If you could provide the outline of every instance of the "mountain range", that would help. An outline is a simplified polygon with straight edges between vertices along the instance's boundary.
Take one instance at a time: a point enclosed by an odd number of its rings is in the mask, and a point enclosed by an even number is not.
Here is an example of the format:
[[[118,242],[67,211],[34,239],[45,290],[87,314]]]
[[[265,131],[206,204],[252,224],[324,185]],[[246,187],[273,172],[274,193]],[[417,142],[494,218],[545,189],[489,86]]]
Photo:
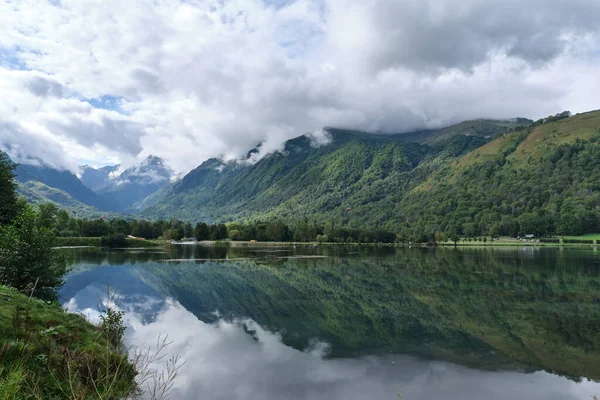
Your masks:
[[[158,157],[150,157],[139,165],[123,170],[118,166],[99,168],[82,167],[79,179],[71,173],[21,166],[18,172],[21,192],[27,196],[29,192],[68,208],[77,206],[131,214],[150,219],[178,218],[190,221],[218,222],[277,219],[292,223],[302,220],[320,221],[351,228],[368,226],[396,231],[416,229],[429,235],[435,230],[465,234],[490,233],[515,234],[515,221],[530,217],[531,232],[540,233],[574,228],[586,231],[598,225],[600,177],[599,158],[600,110],[571,116],[565,112],[535,122],[527,119],[466,121],[446,128],[391,135],[327,128],[319,136],[305,135],[287,141],[281,149],[256,161],[253,157],[259,148],[249,152],[247,158],[228,162],[215,158],[207,160],[179,180],[172,180],[173,172]]]
[[[90,217],[120,213],[127,214],[130,207],[170,182],[174,175],[173,171],[159,157],[149,156],[139,164],[123,170],[120,165],[102,167],[97,169],[89,166],[80,167],[79,176],[67,170],[60,170],[49,166],[40,161],[37,165],[25,164],[18,165],[16,172],[17,188],[20,194],[33,203],[51,202],[62,208],[69,210],[74,215]]]
[[[161,188],[171,181],[175,174],[159,157],[149,156],[139,164],[123,170],[120,165],[104,167],[97,169],[87,166],[81,167],[80,171],[82,183],[105,199],[115,210],[122,212],[128,212],[130,207],[136,203],[141,201]]]

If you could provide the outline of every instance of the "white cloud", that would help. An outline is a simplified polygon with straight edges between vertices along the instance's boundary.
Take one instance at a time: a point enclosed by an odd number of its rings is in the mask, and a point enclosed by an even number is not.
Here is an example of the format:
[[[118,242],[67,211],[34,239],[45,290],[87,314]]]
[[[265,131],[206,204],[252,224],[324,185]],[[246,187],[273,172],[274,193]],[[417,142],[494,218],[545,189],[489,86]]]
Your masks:
[[[257,0],[232,0],[220,2],[148,0],[134,2],[66,0],[56,2],[25,0],[0,6],[0,145],[17,147],[28,156],[74,170],[78,162],[130,164],[151,154],[163,157],[178,172],[187,171],[210,157],[238,158],[262,141],[261,154],[279,149],[283,140],[330,126],[388,132],[443,125],[470,118],[523,116],[536,118],[567,109],[577,112],[597,108],[597,94],[600,89],[600,29],[596,16],[600,14],[600,3],[594,0],[536,0],[525,2],[514,0],[430,0],[303,0],[267,3]]]
[[[176,354],[184,362],[174,383],[176,391],[173,397],[186,400],[197,399],[199,394],[210,399],[340,399],[393,399],[400,388],[407,399],[503,399],[512,398],[581,399],[598,390],[599,384],[585,379],[580,383],[545,372],[526,373],[507,371],[479,371],[444,362],[424,360],[404,355],[392,355],[331,359],[326,357],[329,345],[316,339],[303,351],[284,345],[279,334],[268,331],[250,319],[242,319],[231,322],[221,320],[211,325],[198,319],[175,300],[167,299],[154,318],[148,319],[133,310],[151,309],[156,300],[145,307],[136,304],[127,309],[126,319],[128,324],[126,341],[134,346],[132,353],[154,348],[158,339],[167,336],[171,345],[163,352],[166,356],[161,363],[152,364],[151,369],[164,370],[166,360]]]

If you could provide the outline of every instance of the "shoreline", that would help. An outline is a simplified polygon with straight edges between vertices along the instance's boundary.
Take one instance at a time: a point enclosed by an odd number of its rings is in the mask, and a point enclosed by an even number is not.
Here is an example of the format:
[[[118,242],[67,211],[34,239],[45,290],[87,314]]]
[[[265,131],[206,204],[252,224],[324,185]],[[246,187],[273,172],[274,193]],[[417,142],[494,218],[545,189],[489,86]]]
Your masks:
[[[355,243],[333,242],[266,242],[234,241],[201,241],[197,242],[164,243],[167,245],[182,246],[226,247],[294,247],[298,246],[307,247],[332,246],[375,247],[410,248],[463,247],[552,247],[561,248],[565,247],[588,248],[596,248],[600,246],[599,244],[587,243],[554,243],[532,242],[519,242],[521,241],[495,243],[496,242],[477,242],[439,243],[435,244],[417,243],[412,244],[402,243]]]
[[[333,247],[337,246],[356,247],[424,248],[449,247],[463,248],[476,247],[505,248],[509,247],[522,248],[537,248],[541,247],[552,248],[598,248],[600,244],[590,243],[567,243],[543,242],[501,241],[477,242],[479,241],[452,243],[454,242],[434,243],[357,243],[335,242],[279,242],[245,241],[234,241],[226,240],[222,241],[174,242],[154,240],[142,241],[138,240],[132,241],[123,246],[105,248],[130,250],[134,249],[149,249],[167,246],[193,246],[216,247],[233,247],[237,248],[252,247],[317,247],[326,246]],[[57,242],[54,247],[60,249],[95,248],[100,247],[100,238],[75,238],[76,240],[72,238],[57,238]]]

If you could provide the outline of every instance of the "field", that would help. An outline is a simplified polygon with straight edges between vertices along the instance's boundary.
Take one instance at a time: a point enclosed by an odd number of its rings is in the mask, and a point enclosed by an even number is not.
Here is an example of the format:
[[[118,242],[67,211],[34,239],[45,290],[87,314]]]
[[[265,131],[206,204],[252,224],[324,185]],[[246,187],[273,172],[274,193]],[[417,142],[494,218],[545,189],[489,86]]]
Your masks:
[[[586,240],[600,240],[600,233],[595,233],[593,234],[586,234],[579,236],[562,236],[560,237],[566,239],[571,240],[583,239]]]

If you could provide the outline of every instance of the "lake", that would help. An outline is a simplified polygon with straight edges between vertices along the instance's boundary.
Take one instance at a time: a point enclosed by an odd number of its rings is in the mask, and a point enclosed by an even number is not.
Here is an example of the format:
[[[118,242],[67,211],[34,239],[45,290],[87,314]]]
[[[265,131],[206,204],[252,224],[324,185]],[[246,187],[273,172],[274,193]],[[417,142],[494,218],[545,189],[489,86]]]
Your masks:
[[[116,250],[111,251],[92,248],[62,250],[73,267],[60,294],[67,309],[84,313],[92,320],[98,319],[98,307],[109,285],[127,319],[127,343],[139,349],[155,345],[158,337],[166,335],[171,343],[167,350],[185,360],[176,382],[177,392],[173,399],[273,400],[298,399],[396,399],[400,389],[404,400],[428,399],[501,399],[588,400],[600,392],[600,277],[600,253],[591,249],[543,248],[422,248],[404,249],[361,247],[217,248],[173,245],[167,248]]]

